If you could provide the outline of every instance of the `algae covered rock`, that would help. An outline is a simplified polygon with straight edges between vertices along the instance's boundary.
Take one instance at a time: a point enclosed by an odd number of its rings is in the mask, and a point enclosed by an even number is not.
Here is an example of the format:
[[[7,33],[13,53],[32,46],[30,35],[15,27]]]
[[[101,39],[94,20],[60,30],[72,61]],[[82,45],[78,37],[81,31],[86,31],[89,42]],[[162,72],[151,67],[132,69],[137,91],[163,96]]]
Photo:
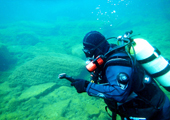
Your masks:
[[[63,115],[65,111],[69,106],[70,102],[70,100],[65,100],[61,101],[54,103],[49,104],[44,106],[41,111],[42,116],[41,117],[43,116],[45,118],[51,120],[49,119],[58,120],[62,118],[64,120],[69,120],[67,118],[63,117]]]
[[[16,37],[18,44],[19,45],[30,45],[34,46],[35,45],[39,42],[41,41],[33,34],[25,33],[20,33],[22,34],[18,34]]]
[[[5,83],[0,84],[0,95],[1,97],[6,95],[12,90],[9,86],[9,83],[7,82],[3,82]]]
[[[19,97],[18,99],[21,100],[26,100],[32,97],[34,97],[38,98],[47,94],[57,87],[56,84],[57,83],[46,83],[44,84],[43,84],[32,86],[26,90],[22,92],[22,93]]]
[[[83,48],[82,44],[78,44],[73,46],[72,45],[71,52],[74,56],[79,56],[81,58],[85,58],[85,56],[83,52],[82,53],[82,48]]]
[[[87,104],[85,109],[90,117],[97,116],[95,117],[99,116],[100,112],[98,108],[96,106],[89,104]]]
[[[11,82],[11,86],[15,87],[17,85],[24,85],[28,86],[40,84],[50,82],[57,82],[58,85],[63,85],[69,81],[65,80],[59,80],[58,78],[58,74],[63,73],[63,72],[68,74],[72,76],[76,76],[80,75],[84,68],[84,64],[85,64],[83,60],[79,58],[64,54],[54,54],[54,56],[38,56],[22,65],[17,67],[14,71],[9,77],[9,81]]]
[[[10,53],[5,45],[1,44],[0,45],[0,71],[4,71],[8,69],[12,63],[13,64],[15,62],[11,55],[10,54]]]

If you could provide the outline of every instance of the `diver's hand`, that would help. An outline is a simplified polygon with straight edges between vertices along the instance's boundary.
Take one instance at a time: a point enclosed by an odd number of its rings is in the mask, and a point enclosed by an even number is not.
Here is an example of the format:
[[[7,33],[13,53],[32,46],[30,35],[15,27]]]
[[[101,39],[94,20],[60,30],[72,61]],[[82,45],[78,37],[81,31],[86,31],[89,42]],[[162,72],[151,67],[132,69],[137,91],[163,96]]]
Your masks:
[[[82,79],[75,79],[75,81],[71,83],[71,86],[74,86],[76,89],[78,93],[86,92],[86,89],[89,83],[90,82]]]

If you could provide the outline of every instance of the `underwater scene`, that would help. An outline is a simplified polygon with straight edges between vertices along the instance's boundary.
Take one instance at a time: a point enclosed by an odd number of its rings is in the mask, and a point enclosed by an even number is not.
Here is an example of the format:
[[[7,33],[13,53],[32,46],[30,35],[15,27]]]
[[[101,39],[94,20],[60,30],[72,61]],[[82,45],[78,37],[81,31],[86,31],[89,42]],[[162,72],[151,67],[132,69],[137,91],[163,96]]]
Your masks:
[[[86,69],[86,59],[82,50],[83,46],[82,41],[86,33],[92,31],[100,31],[106,38],[113,37],[117,37],[125,33],[126,31],[133,30],[133,34],[135,38],[142,38],[146,40],[161,51],[162,56],[167,59],[170,59],[170,1],[168,0],[0,0],[0,120],[111,120],[111,118],[105,110],[106,103],[100,98],[88,96],[87,93],[78,94],[74,87],[71,86],[69,81],[65,79],[59,79],[58,76],[61,73],[66,73],[74,78],[90,80],[90,74]],[[170,93],[165,90],[160,86],[160,87],[167,95],[170,100]],[[113,39],[108,42],[113,43],[117,41]],[[119,115],[116,120],[120,120]]]

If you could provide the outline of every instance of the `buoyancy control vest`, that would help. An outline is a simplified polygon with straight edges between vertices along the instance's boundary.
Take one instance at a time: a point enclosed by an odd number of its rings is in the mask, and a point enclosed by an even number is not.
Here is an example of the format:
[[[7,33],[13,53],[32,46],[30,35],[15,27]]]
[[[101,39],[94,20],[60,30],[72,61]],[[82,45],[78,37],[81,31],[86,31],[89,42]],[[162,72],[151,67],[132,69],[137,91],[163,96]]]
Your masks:
[[[137,94],[136,95],[136,97],[135,97],[129,101],[124,103],[120,105],[116,105],[116,109],[115,107],[115,103],[116,101],[105,100],[105,101],[108,106],[108,108],[117,113],[121,116],[126,117],[131,117],[129,116],[138,117],[144,117],[148,119],[151,119],[153,115],[157,113],[163,105],[165,97],[165,95],[153,79],[147,73],[141,66],[138,62],[137,62],[135,66],[131,65],[134,64],[131,62],[133,62],[128,54],[124,51],[117,51],[117,52],[110,56],[107,60],[104,65],[104,68],[102,72],[104,74],[101,76],[104,76],[105,70],[110,66],[117,65],[128,66],[133,67],[133,72],[131,77],[134,77],[132,78],[131,93]],[[114,59],[120,59],[119,61]],[[102,81],[105,82],[107,81]]]

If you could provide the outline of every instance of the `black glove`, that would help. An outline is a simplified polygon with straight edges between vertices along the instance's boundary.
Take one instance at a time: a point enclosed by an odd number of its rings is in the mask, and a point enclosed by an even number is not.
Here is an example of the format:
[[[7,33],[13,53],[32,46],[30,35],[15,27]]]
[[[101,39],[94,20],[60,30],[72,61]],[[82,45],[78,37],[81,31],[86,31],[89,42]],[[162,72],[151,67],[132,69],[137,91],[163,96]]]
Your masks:
[[[90,82],[82,79],[75,79],[75,81],[71,83],[71,86],[74,86],[76,89],[78,93],[86,92],[86,89],[88,85]]]

